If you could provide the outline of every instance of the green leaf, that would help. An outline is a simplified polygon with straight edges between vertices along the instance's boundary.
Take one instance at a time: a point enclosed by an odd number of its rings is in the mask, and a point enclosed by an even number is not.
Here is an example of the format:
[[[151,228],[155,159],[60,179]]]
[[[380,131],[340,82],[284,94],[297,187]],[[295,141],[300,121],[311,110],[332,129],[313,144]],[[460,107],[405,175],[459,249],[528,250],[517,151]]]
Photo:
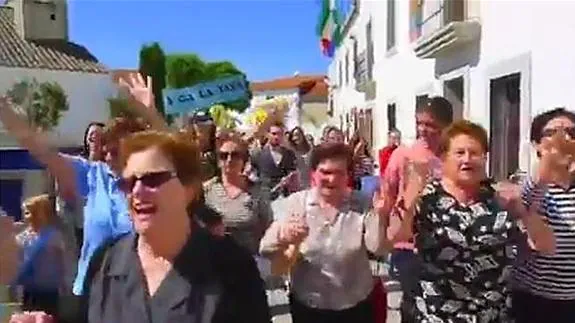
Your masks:
[[[50,130],[57,127],[63,115],[69,108],[68,100],[64,90],[57,82],[46,82],[40,83],[35,79],[21,81],[14,84],[10,90],[6,93],[16,104],[22,107],[31,126],[44,130]]]

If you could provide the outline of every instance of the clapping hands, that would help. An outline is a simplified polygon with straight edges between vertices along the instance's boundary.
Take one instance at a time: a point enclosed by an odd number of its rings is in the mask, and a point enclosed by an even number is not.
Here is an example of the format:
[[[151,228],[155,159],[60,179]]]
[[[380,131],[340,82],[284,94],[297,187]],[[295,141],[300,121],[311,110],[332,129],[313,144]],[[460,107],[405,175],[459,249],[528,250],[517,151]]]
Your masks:
[[[494,186],[496,193],[496,198],[500,205],[502,207],[507,210],[515,210],[518,204],[521,203],[521,196],[520,189],[519,185],[510,182],[504,181],[505,182],[500,182],[495,185]]]
[[[425,159],[420,159],[414,158],[408,160],[406,168],[405,181],[405,189],[404,200],[408,205],[415,201],[427,183],[431,173],[429,160]]]
[[[304,217],[300,215],[296,214],[291,214],[285,221],[281,226],[279,233],[279,239],[282,244],[291,244],[295,245],[299,244],[308,236],[309,232],[309,228]]]
[[[554,183],[561,180],[561,176],[565,173],[566,168],[569,168],[574,161],[575,151],[575,141],[567,138],[563,132],[559,131],[551,137],[544,137],[541,142],[540,147],[541,158],[538,173],[538,181],[542,184]]]

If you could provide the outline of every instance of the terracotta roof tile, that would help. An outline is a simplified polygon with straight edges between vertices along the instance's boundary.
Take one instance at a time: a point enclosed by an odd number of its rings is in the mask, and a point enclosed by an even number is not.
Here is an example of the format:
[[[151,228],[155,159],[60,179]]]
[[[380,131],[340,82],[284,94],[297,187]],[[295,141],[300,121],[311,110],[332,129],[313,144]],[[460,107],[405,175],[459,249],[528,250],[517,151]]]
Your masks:
[[[283,78],[267,81],[260,81],[262,82],[251,81],[250,84],[251,90],[255,92],[281,90],[296,89],[306,85],[306,83],[311,82],[313,83],[318,82],[324,82],[325,75],[303,75],[297,76]]]
[[[59,70],[94,73],[108,73],[106,67],[99,63],[97,59],[83,46],[64,40],[42,40],[28,41],[21,38],[14,27],[13,20],[13,8],[5,7],[0,6],[0,66],[38,69]]]
[[[323,80],[320,82],[315,82],[314,86],[306,93],[301,97],[305,101],[316,101],[327,102],[328,100],[328,86]]]

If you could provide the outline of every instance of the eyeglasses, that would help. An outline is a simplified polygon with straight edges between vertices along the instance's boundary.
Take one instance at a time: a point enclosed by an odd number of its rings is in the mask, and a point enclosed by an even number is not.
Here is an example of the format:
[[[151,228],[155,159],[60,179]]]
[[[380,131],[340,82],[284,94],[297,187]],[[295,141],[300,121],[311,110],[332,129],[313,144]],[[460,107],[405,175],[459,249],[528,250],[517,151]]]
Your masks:
[[[135,175],[128,177],[123,177],[118,181],[118,185],[121,191],[125,193],[131,193],[136,183],[139,182],[144,186],[151,189],[159,187],[173,178],[177,177],[177,174],[173,171],[159,171],[139,175]]]
[[[233,151],[229,152],[225,151],[221,151],[219,152],[218,153],[218,157],[221,161],[225,161],[229,159],[236,160],[241,159],[243,158],[243,154],[241,152],[237,151]]]
[[[542,132],[542,137],[552,137],[556,134],[560,132],[564,132],[563,133],[568,135],[571,139],[575,139],[575,127],[569,127],[565,128],[559,127],[558,128],[554,128],[544,129]]]

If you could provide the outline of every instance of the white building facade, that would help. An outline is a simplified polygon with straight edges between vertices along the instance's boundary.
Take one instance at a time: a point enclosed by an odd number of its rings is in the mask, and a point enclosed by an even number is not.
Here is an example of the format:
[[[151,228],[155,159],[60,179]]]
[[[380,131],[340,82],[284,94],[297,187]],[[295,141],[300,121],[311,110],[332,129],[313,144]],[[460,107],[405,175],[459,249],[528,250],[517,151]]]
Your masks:
[[[328,88],[323,75],[294,75],[296,76],[267,81],[253,82],[250,83],[252,92],[251,109],[256,109],[261,106],[274,100],[284,100],[288,102],[288,108],[285,114],[284,121],[286,129],[290,130],[297,126],[301,127],[306,134],[310,134],[315,138],[320,138],[323,127],[329,119],[328,102],[327,96]]]
[[[532,117],[541,112],[559,106],[575,110],[575,61],[572,51],[575,47],[570,40],[575,32],[575,21],[569,17],[575,10],[575,1],[411,0],[363,1],[354,1],[357,11],[355,19],[349,19],[351,26],[346,26],[343,43],[336,53],[329,70],[331,89],[336,120],[352,112],[353,107],[371,110],[373,130],[373,147],[379,149],[386,144],[387,133],[390,128],[397,128],[403,132],[404,143],[415,140],[415,126],[414,113],[416,105],[428,96],[443,95],[453,103],[456,116],[480,123],[489,131],[491,139],[491,175],[501,178],[518,169],[529,170],[533,159],[529,143],[529,130]],[[374,43],[373,80],[376,90],[374,100],[363,100],[352,92],[349,85],[340,86],[339,79],[341,74],[338,65],[345,65],[346,52],[350,51],[353,38],[366,39],[365,26],[370,20],[373,25],[372,38]],[[348,73],[356,73],[350,65]]]
[[[58,125],[52,132],[52,143],[59,147],[82,147],[83,136],[87,125],[93,121],[104,122],[109,119],[109,108],[108,99],[114,96],[117,91],[111,80],[110,74],[104,73],[86,73],[65,71],[0,67],[0,93],[6,93],[14,84],[21,81],[35,79],[39,82],[56,82],[62,87],[67,96],[70,109],[64,113]],[[4,148],[17,148],[16,143],[4,133],[0,122],[0,145]]]
[[[54,82],[59,84],[67,97],[68,109],[61,118],[57,127],[53,129],[48,139],[51,144],[66,151],[78,150],[83,144],[83,138],[86,127],[91,121],[106,121],[109,117],[109,108],[108,99],[116,95],[116,89],[108,72],[87,49],[68,40],[67,2],[63,0],[7,0],[4,6],[0,6],[0,95],[4,95],[17,84],[23,81]],[[27,197],[50,191],[53,187],[53,183],[40,165],[5,132],[0,123],[0,206],[12,216],[20,218],[21,201]]]

